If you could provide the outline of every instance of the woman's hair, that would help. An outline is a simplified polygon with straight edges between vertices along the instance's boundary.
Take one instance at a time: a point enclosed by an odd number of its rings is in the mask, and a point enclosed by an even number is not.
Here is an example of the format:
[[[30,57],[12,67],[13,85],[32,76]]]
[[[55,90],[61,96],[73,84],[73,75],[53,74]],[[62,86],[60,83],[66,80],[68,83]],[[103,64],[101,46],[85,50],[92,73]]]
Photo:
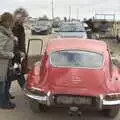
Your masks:
[[[19,8],[14,11],[14,15],[17,16],[17,15],[23,17],[28,17],[28,12],[23,8]]]
[[[15,22],[21,23],[20,24],[25,22],[25,21],[28,16],[28,12],[23,8],[19,8],[14,11]]]
[[[14,23],[14,19],[12,14],[8,12],[3,13],[0,17],[0,21],[2,25],[8,28],[13,27]]]

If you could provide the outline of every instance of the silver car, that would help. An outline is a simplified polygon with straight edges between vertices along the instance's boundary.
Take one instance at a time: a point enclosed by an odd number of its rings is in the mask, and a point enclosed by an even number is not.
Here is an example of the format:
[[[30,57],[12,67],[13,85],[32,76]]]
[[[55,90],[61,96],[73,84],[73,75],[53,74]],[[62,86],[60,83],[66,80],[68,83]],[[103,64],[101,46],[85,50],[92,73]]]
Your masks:
[[[87,38],[87,33],[85,29],[84,24],[81,22],[65,22],[64,24],[63,22],[57,31],[57,36],[60,37],[71,37],[69,38],[74,37],[83,38]]]
[[[42,20],[40,21],[36,21],[34,25],[32,26],[31,30],[31,34],[34,35],[38,34],[41,35],[45,35],[53,33],[52,32],[52,26],[51,22],[46,20],[47,21]]]

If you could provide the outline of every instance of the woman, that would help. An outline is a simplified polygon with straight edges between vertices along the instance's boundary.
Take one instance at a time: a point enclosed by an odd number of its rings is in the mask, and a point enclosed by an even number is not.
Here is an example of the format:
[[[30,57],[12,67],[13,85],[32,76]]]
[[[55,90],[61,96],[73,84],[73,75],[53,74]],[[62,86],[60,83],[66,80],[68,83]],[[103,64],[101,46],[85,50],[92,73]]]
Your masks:
[[[25,33],[24,26],[23,25],[25,21],[26,23],[26,17],[27,19],[28,15],[27,11],[23,8],[19,8],[15,10],[14,14],[15,20],[15,24],[12,31],[13,31],[14,36],[16,36],[18,40],[18,43],[15,47],[15,51],[20,51],[24,53],[26,53],[25,46]]]
[[[2,14],[0,20],[0,69],[1,67],[0,72],[0,108],[8,109],[12,109],[15,108],[15,104],[14,104],[10,102],[8,97],[7,94],[7,90],[5,88],[6,83],[7,79],[7,73],[9,61],[14,57],[13,48],[14,50],[14,37],[11,30],[14,24],[14,20],[12,15],[10,13],[6,12]]]
[[[28,16],[28,15],[27,11],[23,8],[20,8],[16,9],[14,13],[15,23],[13,28],[12,31],[14,35],[17,39],[17,44],[15,44],[14,51],[15,57],[17,53],[21,53],[23,55],[21,56],[25,56],[26,52],[25,47],[25,32],[23,24]],[[18,83],[22,89],[24,89],[25,81],[24,75],[26,71],[25,65],[26,63],[24,59],[22,62],[22,73],[19,77],[18,75],[17,78]],[[9,93],[9,88],[10,90],[12,80],[8,82],[7,85],[8,91],[8,95],[10,99],[14,99],[15,97]]]

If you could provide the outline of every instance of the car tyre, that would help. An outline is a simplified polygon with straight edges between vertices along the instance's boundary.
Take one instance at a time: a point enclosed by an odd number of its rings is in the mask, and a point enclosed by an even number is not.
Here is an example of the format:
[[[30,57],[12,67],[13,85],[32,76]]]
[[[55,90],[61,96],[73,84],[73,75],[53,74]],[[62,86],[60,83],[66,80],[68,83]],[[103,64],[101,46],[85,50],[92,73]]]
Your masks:
[[[31,109],[33,113],[37,113],[44,112],[47,110],[47,106],[39,103],[38,101],[34,100],[30,100],[29,103]]]
[[[118,108],[120,107],[116,107],[112,109],[105,109],[104,108],[103,113],[106,117],[115,118],[118,114],[120,109]]]
[[[46,32],[46,35],[49,35],[50,33],[49,28]]]

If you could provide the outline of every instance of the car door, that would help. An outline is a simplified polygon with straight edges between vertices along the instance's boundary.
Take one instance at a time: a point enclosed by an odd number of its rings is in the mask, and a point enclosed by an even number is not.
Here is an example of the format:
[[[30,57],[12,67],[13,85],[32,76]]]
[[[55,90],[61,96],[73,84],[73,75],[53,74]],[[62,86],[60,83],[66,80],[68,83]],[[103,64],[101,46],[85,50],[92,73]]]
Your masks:
[[[27,50],[26,58],[25,61],[26,59],[25,65],[26,63],[26,73],[30,70],[31,70],[34,64],[35,63],[41,60],[43,49],[43,40],[41,39],[31,38],[33,39],[29,39],[28,41]]]

